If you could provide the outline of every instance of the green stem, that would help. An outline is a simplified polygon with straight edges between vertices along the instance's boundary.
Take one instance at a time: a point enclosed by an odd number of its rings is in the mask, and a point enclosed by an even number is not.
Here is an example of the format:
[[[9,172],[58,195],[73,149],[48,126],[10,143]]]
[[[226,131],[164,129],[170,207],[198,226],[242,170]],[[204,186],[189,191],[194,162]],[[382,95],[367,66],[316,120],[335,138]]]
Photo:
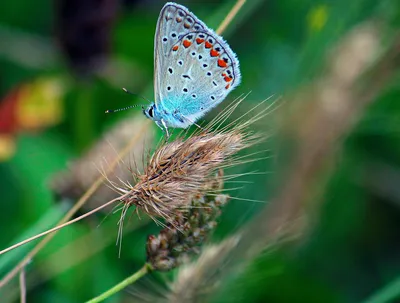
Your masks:
[[[151,271],[152,271],[152,267],[150,264],[146,263],[141,269],[129,277],[119,283],[105,292],[98,296],[86,302],[87,303],[94,303],[101,302],[116,293],[123,289],[129,285],[135,282],[144,276]]]

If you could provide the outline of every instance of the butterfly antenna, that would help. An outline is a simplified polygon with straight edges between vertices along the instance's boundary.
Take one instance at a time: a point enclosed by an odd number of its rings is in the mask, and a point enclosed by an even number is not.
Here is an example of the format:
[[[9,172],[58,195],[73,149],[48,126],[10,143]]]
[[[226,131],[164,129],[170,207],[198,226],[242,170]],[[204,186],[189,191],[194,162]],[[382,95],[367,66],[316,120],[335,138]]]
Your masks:
[[[106,110],[105,113],[112,113],[121,111],[129,109],[140,106],[143,108],[143,105],[133,105],[123,108],[121,108],[113,110]]]
[[[125,88],[122,88],[122,89],[125,93],[129,93],[128,94],[137,96],[150,103],[151,103],[151,101],[144,97],[138,94],[134,93],[133,93]]]
[[[144,106],[142,105],[132,105],[130,106],[113,110],[106,110],[105,113],[112,113],[121,111],[129,109],[136,107],[142,107],[143,110]],[[151,101],[142,96],[131,92],[125,88],[122,88],[124,92],[125,92],[129,94],[137,96],[141,98],[150,103],[151,103]]]

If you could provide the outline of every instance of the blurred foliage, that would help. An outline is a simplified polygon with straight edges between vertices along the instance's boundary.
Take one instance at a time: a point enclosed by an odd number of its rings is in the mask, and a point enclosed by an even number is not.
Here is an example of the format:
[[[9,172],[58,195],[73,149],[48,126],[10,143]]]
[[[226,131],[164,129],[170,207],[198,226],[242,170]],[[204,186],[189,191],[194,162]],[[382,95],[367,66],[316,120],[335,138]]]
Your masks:
[[[118,121],[133,114],[129,112],[106,116],[104,109],[124,107],[137,101],[119,89],[124,86],[152,100],[153,43],[156,20],[164,1],[55,1],[5,1],[0,12],[0,192],[0,242],[2,249],[53,224],[71,201],[61,201],[49,189],[49,181],[54,174],[65,169],[69,162],[79,157],[95,143],[103,133]],[[331,168],[333,174],[324,193],[312,232],[293,250],[278,249],[267,252],[254,261],[240,277],[226,282],[215,302],[361,302],[371,297],[371,302],[400,302],[399,274],[400,270],[400,136],[400,75],[398,73],[349,136]],[[400,3],[395,0],[374,1],[370,0],[279,0],[248,0],[224,35],[240,60],[244,82],[227,98],[231,100],[243,93],[252,92],[234,115],[238,116],[271,95],[286,95],[321,75],[326,65],[325,59],[337,41],[356,25],[370,19],[390,25],[381,34],[383,43],[400,24]],[[81,302],[98,294],[141,267],[145,260],[146,235],[156,233],[157,227],[146,222],[139,226],[135,216],[129,221],[120,256],[115,245],[118,215],[111,215],[99,226],[103,216],[99,215],[64,229],[26,268],[29,302]],[[250,182],[230,193],[234,196],[268,202],[275,192],[282,158],[289,151],[281,150],[283,139],[274,131],[275,119],[273,113],[252,127],[256,130],[273,134],[271,138],[247,153],[268,149],[273,157],[232,169],[231,174],[258,171],[270,173],[245,176],[241,180]],[[213,239],[217,241],[235,231],[266,204],[232,200],[225,209]],[[214,29],[218,26],[235,1],[187,1],[181,2]],[[166,278],[173,279],[173,274],[156,273],[137,283],[155,295],[160,292],[160,285]],[[21,247],[8,255],[0,256],[0,273],[3,277],[29,247]],[[17,302],[19,294],[17,279],[0,290],[0,302]],[[111,298],[108,302],[141,301],[136,297],[123,292]],[[227,100],[205,118],[209,120],[227,105]],[[162,132],[152,125],[159,138]]]

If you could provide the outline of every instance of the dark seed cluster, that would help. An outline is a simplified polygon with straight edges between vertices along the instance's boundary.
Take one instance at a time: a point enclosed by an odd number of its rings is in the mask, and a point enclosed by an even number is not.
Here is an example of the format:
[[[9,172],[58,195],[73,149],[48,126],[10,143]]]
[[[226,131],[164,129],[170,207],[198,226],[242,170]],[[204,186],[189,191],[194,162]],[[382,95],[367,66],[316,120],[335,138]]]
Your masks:
[[[157,236],[152,235],[148,237],[147,244],[147,260],[155,270],[167,271],[177,267],[181,264],[189,260],[191,256],[200,253],[201,246],[217,225],[216,220],[221,215],[221,209],[227,202],[229,198],[226,194],[218,193],[223,187],[222,175],[222,171],[220,171],[216,178],[212,179],[208,184],[210,192],[218,192],[214,195],[207,194],[201,195],[196,195],[192,200],[191,206],[189,211],[185,213],[177,212],[173,222],[169,223]]]

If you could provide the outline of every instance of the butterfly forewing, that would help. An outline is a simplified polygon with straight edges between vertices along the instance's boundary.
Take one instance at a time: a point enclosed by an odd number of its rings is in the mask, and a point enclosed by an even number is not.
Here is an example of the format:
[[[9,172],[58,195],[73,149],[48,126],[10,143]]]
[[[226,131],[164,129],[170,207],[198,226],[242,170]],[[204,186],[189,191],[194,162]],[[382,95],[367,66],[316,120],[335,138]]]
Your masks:
[[[206,112],[224,100],[229,92],[239,84],[240,80],[239,62],[227,43],[184,7],[173,3],[167,3],[161,11],[157,25],[155,40],[155,94],[156,104],[161,102],[166,109],[179,113],[190,121],[195,121]]]

